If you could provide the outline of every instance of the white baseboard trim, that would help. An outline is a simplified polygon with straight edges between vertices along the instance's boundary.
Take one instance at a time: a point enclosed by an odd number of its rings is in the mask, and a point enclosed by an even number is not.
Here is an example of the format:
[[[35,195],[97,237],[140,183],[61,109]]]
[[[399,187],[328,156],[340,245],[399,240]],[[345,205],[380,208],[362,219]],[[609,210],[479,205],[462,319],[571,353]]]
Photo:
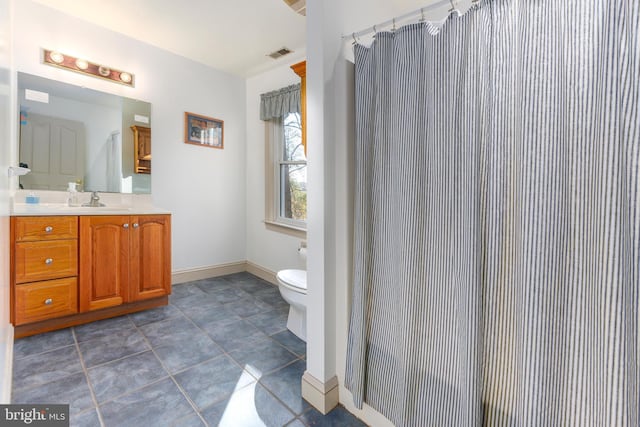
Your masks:
[[[379,427],[394,427],[394,424],[383,415],[364,403],[362,409],[356,408],[353,402],[353,397],[350,391],[345,388],[342,383],[339,388],[339,394],[340,402],[348,411],[361,420],[367,425]]]
[[[172,284],[177,284],[237,273],[243,272],[247,272],[256,276],[272,284],[277,286],[277,282],[276,273],[268,269],[249,261],[239,261],[232,263],[224,264],[213,266],[201,267],[189,269],[175,270],[172,273]]]
[[[277,286],[277,282],[276,273],[263,267],[253,263],[247,260],[246,265],[246,271],[256,276]]]
[[[176,270],[172,271],[172,284],[177,284],[192,281],[215,277],[247,271],[247,261],[240,261],[237,262],[213,266],[194,268],[190,269]]]
[[[2,374],[0,387],[0,404],[9,404],[11,401],[12,379],[12,373],[14,338],[14,325],[8,324],[6,328],[6,337],[4,337],[6,345],[4,359],[4,365],[2,368]]]
[[[301,382],[302,386],[302,397],[320,412],[325,415],[338,405],[339,399],[339,384],[337,376],[332,376],[327,382],[323,382],[312,376],[308,371],[304,371]]]

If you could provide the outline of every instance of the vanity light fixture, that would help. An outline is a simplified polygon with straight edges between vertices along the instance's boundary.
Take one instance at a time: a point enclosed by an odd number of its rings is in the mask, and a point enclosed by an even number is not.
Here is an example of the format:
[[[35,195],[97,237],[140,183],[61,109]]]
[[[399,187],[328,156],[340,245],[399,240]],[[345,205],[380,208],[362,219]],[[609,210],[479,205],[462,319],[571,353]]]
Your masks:
[[[104,79],[128,86],[133,87],[135,82],[134,74],[116,69],[103,65],[91,62],[81,58],[77,58],[67,54],[63,54],[59,52],[46,49],[42,49],[43,57],[43,63],[52,66]]]
[[[63,55],[61,53],[57,52],[50,52],[49,56],[51,60],[52,61],[57,64],[61,64],[64,60],[65,59]]]
[[[120,78],[122,82],[128,83],[132,81],[132,75],[128,73],[124,72],[121,72],[120,74]]]
[[[89,65],[88,61],[87,61],[83,59],[76,59],[75,63],[77,67],[81,70],[87,70]]]

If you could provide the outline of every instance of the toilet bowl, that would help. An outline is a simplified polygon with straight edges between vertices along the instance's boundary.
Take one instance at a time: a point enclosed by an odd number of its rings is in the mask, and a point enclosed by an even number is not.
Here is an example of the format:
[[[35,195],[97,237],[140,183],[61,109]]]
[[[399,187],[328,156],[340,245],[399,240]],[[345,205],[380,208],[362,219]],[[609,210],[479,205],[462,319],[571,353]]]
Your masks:
[[[285,301],[290,304],[287,327],[291,332],[301,339],[306,342],[306,308],[307,278],[306,271],[300,270],[289,269],[279,271],[277,274],[278,287],[281,295]]]

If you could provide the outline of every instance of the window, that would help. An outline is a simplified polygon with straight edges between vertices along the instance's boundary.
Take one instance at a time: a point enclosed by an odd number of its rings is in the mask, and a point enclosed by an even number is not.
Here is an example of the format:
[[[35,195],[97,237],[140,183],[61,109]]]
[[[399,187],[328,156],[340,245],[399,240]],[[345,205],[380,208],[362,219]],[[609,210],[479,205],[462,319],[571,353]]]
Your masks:
[[[276,172],[277,176],[275,180],[277,187],[276,191],[277,213],[276,221],[302,228],[306,228],[307,206],[307,170],[305,150],[302,141],[302,128],[301,115],[297,113],[288,113],[282,120],[283,132],[277,147]]]
[[[297,113],[288,113],[283,117],[270,120],[266,122],[267,136],[267,163],[265,167],[267,171],[266,190],[266,224],[273,226],[279,226],[277,231],[291,231],[295,234],[300,232],[304,233],[306,228],[307,210],[307,166],[305,148],[302,142],[302,130],[301,115]]]
[[[266,122],[265,185],[265,221],[267,228],[300,237],[306,238],[307,205],[307,168],[305,128],[306,124],[306,61],[290,66],[300,78],[300,84],[294,84],[278,90],[269,92],[261,95],[260,119]]]

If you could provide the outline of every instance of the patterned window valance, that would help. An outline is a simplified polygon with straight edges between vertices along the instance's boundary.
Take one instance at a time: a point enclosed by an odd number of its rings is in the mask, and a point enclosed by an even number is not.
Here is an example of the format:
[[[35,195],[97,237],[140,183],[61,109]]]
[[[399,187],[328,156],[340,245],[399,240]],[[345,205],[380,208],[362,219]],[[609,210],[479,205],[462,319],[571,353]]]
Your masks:
[[[300,84],[295,84],[278,90],[266,93],[261,95],[260,116],[260,120],[269,120],[280,117],[284,117],[288,113],[300,112],[301,108],[300,95]]]

